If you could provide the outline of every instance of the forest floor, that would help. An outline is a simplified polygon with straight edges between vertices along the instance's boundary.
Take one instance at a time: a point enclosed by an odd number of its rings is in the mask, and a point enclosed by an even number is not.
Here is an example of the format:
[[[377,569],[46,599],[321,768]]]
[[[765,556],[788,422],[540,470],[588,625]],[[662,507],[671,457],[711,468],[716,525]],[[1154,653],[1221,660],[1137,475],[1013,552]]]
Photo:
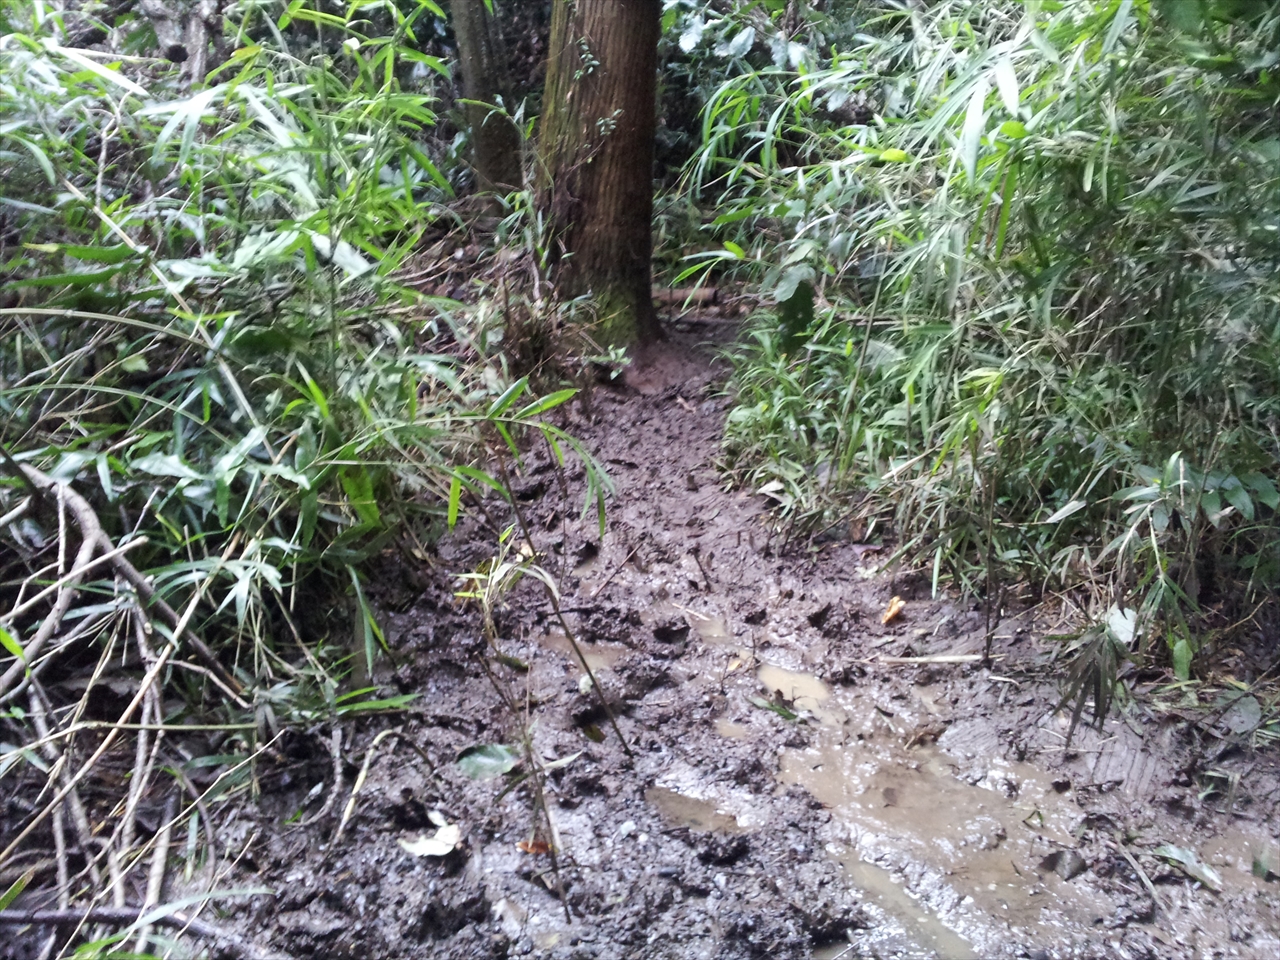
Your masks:
[[[1253,864],[1273,865],[1280,764],[1233,733],[1229,711],[1191,717],[1138,697],[1099,730],[1081,725],[1067,747],[1068,718],[1057,710],[1062,672],[1056,610],[1031,607],[989,626],[981,606],[932,596],[927,579],[877,570],[892,549],[854,541],[845,527],[782,548],[765,497],[728,489],[715,465],[726,410],[725,369],[705,341],[734,335],[726,320],[678,329],[645,360],[564,413],[564,425],[593,449],[617,485],[600,541],[594,514],[579,519],[580,474],[564,492],[547,450],[532,450],[515,485],[550,570],[562,573],[563,604],[634,755],[624,753],[537,583],[522,583],[497,617],[503,654],[531,666],[527,673],[489,658],[494,678],[514,691],[520,710],[508,710],[482,666],[480,615],[455,601],[452,576],[481,564],[493,541],[471,518],[443,543],[429,571],[390,566],[378,592],[394,657],[379,680],[420,696],[402,716],[367,716],[343,743],[344,785],[328,816],[309,826],[285,824],[297,810],[313,815],[333,785],[330,759],[317,736],[282,743],[278,769],[262,768],[263,796],[239,821],[237,885],[274,889],[220,920],[276,957],[800,958],[805,957],[1280,957],[1280,897]],[[552,836],[536,835],[531,780],[500,796],[504,781],[468,779],[454,759],[473,745],[517,742],[525,726],[545,761],[575,757],[550,773],[544,789]],[[459,825],[460,843],[447,856],[414,856],[401,844],[434,835],[439,823]],[[349,824],[335,843],[336,823],[368,751],[375,751]],[[880,621],[892,596],[907,602],[888,625]],[[539,839],[553,840],[560,854],[528,853]],[[977,661],[990,632],[995,647],[988,667]],[[401,736],[374,739],[392,725]]]

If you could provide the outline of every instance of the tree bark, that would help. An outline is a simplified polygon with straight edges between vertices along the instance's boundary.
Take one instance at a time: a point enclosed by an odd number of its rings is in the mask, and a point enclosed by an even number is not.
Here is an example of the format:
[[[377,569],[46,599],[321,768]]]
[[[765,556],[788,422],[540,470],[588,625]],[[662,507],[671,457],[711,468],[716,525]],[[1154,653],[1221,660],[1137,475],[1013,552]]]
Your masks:
[[[550,218],[556,239],[555,283],[562,296],[593,295],[601,314],[596,333],[606,344],[649,343],[661,336],[651,297],[652,173],[656,119],[657,46],[660,28],[661,0],[554,0],[548,69],[540,131],[539,206]]]
[[[500,98],[507,107],[508,79],[505,49],[497,30],[495,18],[489,14],[484,0],[452,0],[451,12],[461,74],[465,113],[471,137],[474,169],[479,190],[508,192],[519,188],[522,182],[519,134],[511,120],[494,112],[493,107]]]
[[[182,64],[182,73],[192,85],[202,84],[209,70],[221,63],[222,33],[222,14],[220,0],[141,0],[138,6],[139,12],[151,21],[162,56],[174,63]],[[214,62],[210,61],[210,42],[215,44]]]

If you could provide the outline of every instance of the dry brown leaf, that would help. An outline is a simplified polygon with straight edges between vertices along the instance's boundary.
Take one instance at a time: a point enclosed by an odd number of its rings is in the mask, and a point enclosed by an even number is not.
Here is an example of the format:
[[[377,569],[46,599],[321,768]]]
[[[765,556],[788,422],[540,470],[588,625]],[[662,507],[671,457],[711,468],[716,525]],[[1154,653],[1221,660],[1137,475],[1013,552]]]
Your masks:
[[[882,617],[882,624],[887,624],[896,619],[905,607],[905,601],[895,595],[890,601]]]
[[[867,521],[862,518],[855,518],[849,521],[849,538],[851,542],[861,544],[863,541],[867,531]]]

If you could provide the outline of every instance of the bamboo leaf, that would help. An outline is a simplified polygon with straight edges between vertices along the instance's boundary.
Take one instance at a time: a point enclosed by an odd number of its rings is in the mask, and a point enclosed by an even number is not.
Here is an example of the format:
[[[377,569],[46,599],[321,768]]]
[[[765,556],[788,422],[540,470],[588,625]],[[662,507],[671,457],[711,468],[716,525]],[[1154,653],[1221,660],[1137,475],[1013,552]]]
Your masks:
[[[528,385],[528,377],[523,377],[513,383],[494,401],[486,412],[486,417],[492,419],[500,416],[524,393]]]
[[[989,88],[986,79],[982,77],[977,84],[970,98],[957,148],[960,163],[970,184],[975,180],[977,159],[986,120],[985,103]]]
[[[2,625],[0,625],[0,646],[10,654],[22,662],[26,663],[26,656],[24,648],[12,634]]]
[[[993,68],[993,72],[999,94],[1006,109],[1011,116],[1015,117],[1019,116],[1020,95],[1017,77],[1010,59],[1006,57],[997,61]]]
[[[0,911],[8,909],[18,898],[34,877],[36,868],[30,868],[15,880],[4,893],[0,895]]]
[[[63,57],[85,70],[127,92],[145,99],[148,95],[147,90],[115,70],[110,69],[97,63],[77,50],[60,46],[49,40],[44,41],[46,49]]]
[[[462,486],[461,478],[455,474],[451,479],[448,498],[447,517],[447,528],[452,531],[456,525],[458,519]]]
[[[1046,524],[1055,524],[1073,515],[1087,506],[1087,501],[1077,499],[1073,499],[1066,504],[1042,522]]]
[[[577,390],[572,388],[554,392],[526,406],[515,414],[514,419],[523,420],[542,414],[563,404],[576,395]]]

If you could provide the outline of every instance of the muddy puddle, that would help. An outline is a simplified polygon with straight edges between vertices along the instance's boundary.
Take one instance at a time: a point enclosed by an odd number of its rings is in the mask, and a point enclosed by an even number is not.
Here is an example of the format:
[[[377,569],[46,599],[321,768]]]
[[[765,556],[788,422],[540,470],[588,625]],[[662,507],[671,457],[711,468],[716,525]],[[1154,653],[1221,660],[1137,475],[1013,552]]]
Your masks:
[[[906,949],[897,951],[908,955],[935,956],[952,960],[977,960],[981,956],[970,943],[944,924],[896,881],[889,871],[863,860],[857,854],[846,854],[838,857],[849,881],[863,893],[879,912],[882,926],[896,925],[897,930],[881,930],[881,939],[887,933],[905,942]],[[841,960],[849,956],[849,944],[837,943],[814,949],[814,960]]]
[[[678,603],[659,601],[652,604],[642,617],[647,624],[663,620],[683,620],[691,629],[693,637],[705,644],[715,647],[728,647],[734,645],[735,641],[725,618],[717,613],[709,610],[701,610]]]
[[[913,734],[937,709],[927,688],[918,689],[914,705],[893,710],[836,695],[816,677],[767,664],[757,670],[761,684],[773,697],[785,700],[797,714],[818,727],[809,747],[786,749],[779,758],[779,784],[801,786],[833,812],[846,842],[828,844],[828,852],[842,863],[849,878],[887,916],[897,922],[921,953],[950,957],[980,956],[997,945],[990,941],[990,917],[1024,943],[1051,943],[1063,922],[1087,925],[1106,906],[1042,865],[1046,858],[1075,845],[1071,830],[1081,812],[1043,773],[1028,765],[991,757],[964,765],[930,743],[913,743]]]
[[[605,671],[612,668],[617,661],[631,651],[620,643],[580,641],[578,645],[583,659],[593,672]],[[553,631],[543,635],[539,642],[542,647],[560,654],[581,671],[581,664],[571,642],[565,634],[559,631]]]
[[[834,691],[815,676],[764,663],[756,673],[772,704],[785,703],[812,732],[807,746],[785,748],[778,757],[778,787],[800,786],[831,811],[839,840],[826,844],[826,853],[841,863],[848,881],[860,890],[885,925],[901,934],[891,952],[901,956],[978,957],[1003,953],[1011,941],[1054,956],[1117,910],[1114,900],[1088,882],[1072,882],[1088,868],[1076,849],[1084,815],[1067,780],[1055,779],[1037,767],[996,756],[954,756],[935,743],[938,727],[930,723],[940,712],[932,687],[914,686],[911,698],[884,705],[842,688]],[[1207,862],[1228,864],[1223,883],[1227,894],[1257,894],[1262,889],[1245,865],[1251,842],[1233,832],[1226,838],[1184,837],[1191,847],[1199,846]],[[815,958],[838,957],[847,944],[818,949]],[[1214,927],[1211,917],[1200,915],[1201,929]],[[716,729],[730,737],[736,725]]]
[[[716,720],[715,727],[717,733],[722,737],[733,740],[745,740],[751,736],[751,728],[745,724],[735,722],[722,717]]]
[[[647,789],[644,794],[645,800],[654,807],[665,820],[672,825],[703,832],[717,832],[731,835],[745,832],[735,816],[720,811],[714,802],[687,796],[667,788],[654,786]]]

